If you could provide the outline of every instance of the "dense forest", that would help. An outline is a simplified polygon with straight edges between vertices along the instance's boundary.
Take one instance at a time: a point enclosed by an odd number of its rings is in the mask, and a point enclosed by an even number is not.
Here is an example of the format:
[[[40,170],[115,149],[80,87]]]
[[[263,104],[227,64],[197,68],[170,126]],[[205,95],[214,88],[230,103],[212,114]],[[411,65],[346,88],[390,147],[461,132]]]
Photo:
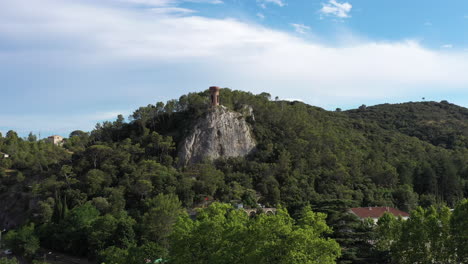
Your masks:
[[[363,206],[389,206],[428,217],[430,213],[444,218],[448,230],[463,230],[460,215],[466,215],[466,202],[460,202],[468,196],[468,109],[445,102],[419,102],[394,105],[386,104],[346,111],[328,111],[300,102],[284,101],[264,93],[258,95],[221,88],[221,104],[233,111],[242,112],[246,105],[252,107],[254,115],[247,118],[257,144],[256,149],[249,156],[208,161],[183,167],[178,166],[177,150],[197,119],[202,118],[210,109],[209,92],[191,93],[165,103],[159,102],[137,109],[127,120],[119,115],[115,121],[98,124],[92,132],[73,131],[61,148],[31,135],[21,139],[13,130],[0,137],[0,151],[11,156],[0,160],[0,206],[4,209],[0,219],[6,228],[17,228],[6,234],[5,239],[17,252],[32,260],[39,247],[55,250],[107,263],[143,263],[143,259],[165,259],[172,263],[229,263],[381,263],[390,262],[403,263],[404,255],[384,230],[397,230],[391,234],[405,234],[402,230],[409,224],[387,220],[381,223],[391,226],[379,229],[346,213],[348,208]],[[269,216],[262,214],[252,219],[233,208],[237,204],[257,209],[260,205],[278,208],[278,214]],[[442,211],[459,205],[454,213]],[[460,254],[449,257],[456,261]]]

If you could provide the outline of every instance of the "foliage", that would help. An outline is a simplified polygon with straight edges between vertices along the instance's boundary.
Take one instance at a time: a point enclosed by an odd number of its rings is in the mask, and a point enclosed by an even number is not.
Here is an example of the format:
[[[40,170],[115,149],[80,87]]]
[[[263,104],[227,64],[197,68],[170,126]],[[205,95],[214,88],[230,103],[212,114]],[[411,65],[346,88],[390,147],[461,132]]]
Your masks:
[[[160,194],[152,199],[147,200],[146,202],[149,209],[143,216],[141,230],[142,228],[142,238],[148,241],[152,241],[168,247],[168,243],[167,239],[172,230],[172,227],[177,220],[179,216],[183,214],[183,211],[180,202],[176,196],[172,194],[166,195]]]
[[[35,228],[34,224],[29,224],[31,225],[26,225],[16,230],[9,231],[5,236],[4,240],[7,247],[12,249],[12,251],[19,255],[24,257],[31,258],[39,248],[39,240],[34,233]]]
[[[128,251],[115,246],[111,246],[99,252],[98,260],[99,259],[101,263],[112,264],[127,264],[126,260],[128,255]]]
[[[460,263],[468,263],[468,210],[468,200],[464,199],[455,209],[452,216],[450,220],[450,227],[451,239],[453,244],[451,249],[454,253],[456,261]]]
[[[167,255],[167,251],[163,248],[157,244],[153,242],[148,242],[140,246],[133,246],[127,249],[123,249],[113,246],[111,246],[101,251],[99,258],[103,263],[110,264],[132,264],[147,263],[160,258]]]
[[[243,210],[235,210],[228,204],[214,203],[207,208],[200,211],[195,222],[187,217],[181,217],[176,225],[172,237],[173,241],[170,254],[172,263],[333,263],[340,254],[339,245],[333,240],[322,237],[325,233],[330,233],[331,229],[326,225],[324,214],[311,212],[310,208],[306,208],[301,212],[301,216],[296,223],[283,208],[274,215],[261,214],[251,220]]]
[[[16,258],[12,258],[10,259],[6,257],[2,257],[1,259],[0,257],[0,264],[17,264],[19,263]]]
[[[380,218],[376,230],[377,233],[376,248],[387,256],[391,258],[392,263],[466,263],[466,240],[467,236],[466,225],[466,209],[467,201],[465,200],[456,207],[452,214],[448,207],[444,206],[437,208],[432,206],[426,209],[419,207],[412,211],[409,220],[396,219],[388,213]]]
[[[427,102],[396,105],[365,106],[349,111],[328,111],[296,101],[272,100],[268,93],[256,94],[221,88],[221,103],[229,109],[243,113],[252,130],[257,146],[255,151],[246,157],[223,159],[178,168],[178,146],[191,130],[195,121],[210,111],[209,92],[191,93],[166,103],[158,102],[138,109],[126,120],[120,114],[115,121],[99,123],[92,132],[74,131],[60,148],[31,134],[23,140],[12,130],[0,139],[0,151],[12,155],[7,159],[0,159],[0,205],[13,205],[7,212],[13,218],[36,224],[34,234],[38,236],[43,247],[113,263],[140,263],[152,249],[155,257],[167,257],[173,241],[183,242],[170,235],[175,232],[181,237],[190,237],[191,232],[199,232],[201,237],[205,236],[206,244],[194,247],[211,247],[210,251],[203,250],[211,259],[222,255],[235,261],[238,257],[231,252],[210,252],[221,245],[245,253],[249,261],[274,261],[287,257],[288,261],[307,262],[317,251],[309,246],[328,237],[339,242],[343,250],[339,263],[378,263],[406,254],[395,250],[400,247],[434,243],[433,247],[447,242],[432,241],[436,233],[452,236],[455,244],[449,244],[461,262],[466,260],[465,232],[457,231],[465,227],[463,208],[448,221],[445,212],[435,208],[445,204],[452,207],[468,195],[468,154],[466,129],[467,109],[444,102]],[[410,211],[419,205],[428,209],[417,209],[414,227],[434,224],[431,219],[442,217],[445,227],[422,231],[421,241],[406,245],[395,237],[381,240],[373,248],[373,226],[347,214],[347,208],[363,206],[391,206]],[[291,217],[282,208],[276,216],[260,215],[252,220],[223,205],[202,211],[195,222],[184,216],[185,209],[204,207],[213,201],[240,203],[247,207],[274,206],[280,204],[290,212]],[[303,219],[323,222],[322,215],[307,215],[304,211],[310,204],[315,212],[327,213],[326,223],[334,229],[317,236],[317,227]],[[384,216],[381,230],[398,230],[398,237],[403,236],[402,229],[411,227]],[[443,259],[443,253],[432,249],[430,254],[421,247],[415,249],[422,257],[437,260]],[[215,228],[205,227],[204,232],[219,234],[224,241],[207,239],[201,228],[211,221]],[[263,243],[258,243],[245,234],[250,227]],[[331,241],[322,251],[337,256]],[[280,231],[270,233],[261,224]],[[232,226],[228,231],[218,220]],[[250,253],[248,247],[259,249]],[[301,239],[310,243],[298,244]],[[274,253],[266,257],[268,250]],[[322,261],[330,262],[334,257]]]
[[[352,263],[375,263],[376,261],[372,243],[371,242],[374,238],[373,221],[363,221],[353,214],[349,214],[349,208],[356,207],[356,202],[351,200],[323,200],[313,205],[314,209],[327,214],[327,224],[333,228],[333,233],[329,236],[339,243],[342,249],[342,254],[337,262],[341,264]]]
[[[468,127],[467,123],[468,117],[468,109],[459,107],[446,101],[438,102],[423,102],[415,103],[411,102],[407,103],[393,105],[389,104],[378,105],[362,109],[347,111],[354,118],[362,118],[366,120],[375,122],[385,129],[389,129],[396,130],[405,134],[416,137],[435,145],[450,148],[468,147]]]

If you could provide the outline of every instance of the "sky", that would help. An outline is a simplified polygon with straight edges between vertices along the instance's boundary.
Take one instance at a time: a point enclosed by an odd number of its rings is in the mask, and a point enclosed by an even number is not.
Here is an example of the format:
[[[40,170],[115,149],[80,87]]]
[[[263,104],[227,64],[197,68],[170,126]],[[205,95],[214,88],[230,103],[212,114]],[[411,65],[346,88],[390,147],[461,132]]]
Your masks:
[[[468,0],[437,1],[431,0],[149,0],[0,0],[0,132],[15,130],[23,137],[30,132],[45,137],[54,134],[66,136],[73,130],[91,131],[97,122],[114,119],[118,114],[129,115],[138,107],[178,98],[185,93],[202,91],[213,85],[257,93],[266,92],[285,100],[299,100],[328,110],[356,108],[363,104],[369,105],[427,100],[436,101],[445,100],[468,108]]]

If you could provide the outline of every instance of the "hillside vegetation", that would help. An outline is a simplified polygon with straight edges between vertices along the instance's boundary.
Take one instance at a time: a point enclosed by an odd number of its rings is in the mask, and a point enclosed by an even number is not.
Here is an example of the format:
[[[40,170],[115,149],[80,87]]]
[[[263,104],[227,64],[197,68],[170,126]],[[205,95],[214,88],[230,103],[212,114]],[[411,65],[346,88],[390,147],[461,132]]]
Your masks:
[[[331,112],[299,102],[272,100],[267,93],[256,95],[246,92],[221,89],[221,104],[234,111],[241,111],[246,104],[252,107],[254,116],[247,119],[258,144],[255,151],[246,157],[209,161],[178,168],[177,149],[198,118],[202,118],[209,110],[208,91],[184,95],[178,99],[139,108],[126,121],[121,115],[115,121],[98,124],[92,132],[73,131],[62,149],[38,140],[32,135],[26,139],[20,139],[12,130],[0,139],[0,151],[10,154],[13,158],[0,160],[1,196],[23,197],[23,206],[28,215],[22,222],[12,213],[0,219],[15,224],[30,223],[42,246],[73,254],[106,260],[117,254],[129,264],[136,253],[151,252],[158,256],[170,256],[176,259],[177,253],[173,243],[182,243],[174,234],[172,227],[187,208],[202,207],[211,202],[240,203],[250,207],[257,207],[259,203],[271,207],[283,206],[300,226],[288,225],[290,229],[309,228],[300,224],[306,207],[328,214],[327,222],[335,231],[329,235],[346,248],[341,259],[342,263],[363,263],[368,245],[361,245],[355,241],[368,241],[367,238],[348,238],[340,227],[344,220],[355,223],[353,229],[365,232],[366,228],[344,214],[346,208],[361,206],[393,206],[408,212],[420,205],[424,207],[445,204],[452,206],[468,195],[468,172],[467,109],[444,102],[440,103],[427,102],[365,107],[356,110]],[[339,255],[331,244],[330,255],[320,257],[331,263]],[[185,226],[185,230],[201,230]],[[255,256],[262,264],[262,256]],[[2,199],[4,205],[9,201]],[[313,237],[317,241],[323,238]]]
[[[368,107],[362,106],[359,109],[347,111],[350,117],[374,122],[385,129],[395,130],[407,135],[416,137],[433,145],[451,149],[468,147],[468,109],[451,104],[446,101],[441,101],[440,103],[434,102],[402,103],[404,104],[385,104]]]

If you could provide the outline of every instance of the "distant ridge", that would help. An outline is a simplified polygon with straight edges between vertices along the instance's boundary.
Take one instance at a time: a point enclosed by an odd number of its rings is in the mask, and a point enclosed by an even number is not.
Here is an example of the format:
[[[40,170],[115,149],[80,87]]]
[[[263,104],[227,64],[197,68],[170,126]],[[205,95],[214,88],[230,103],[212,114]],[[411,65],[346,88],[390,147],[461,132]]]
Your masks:
[[[407,135],[416,137],[433,145],[451,149],[468,147],[468,109],[445,101],[439,102],[412,102],[397,104],[383,104],[346,111],[349,116],[355,119],[363,119],[369,121],[374,122],[384,129],[395,130]]]

